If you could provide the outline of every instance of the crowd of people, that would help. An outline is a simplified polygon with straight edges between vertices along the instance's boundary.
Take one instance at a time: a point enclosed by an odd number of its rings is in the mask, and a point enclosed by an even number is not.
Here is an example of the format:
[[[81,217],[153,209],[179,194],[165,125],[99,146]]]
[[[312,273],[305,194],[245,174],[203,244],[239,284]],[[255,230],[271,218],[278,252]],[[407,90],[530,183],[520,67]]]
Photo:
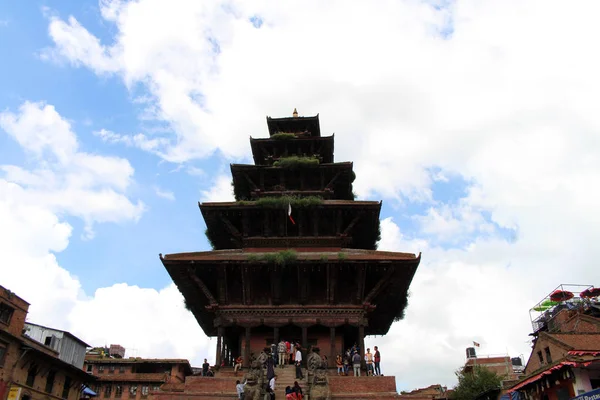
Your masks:
[[[364,358],[367,369],[367,376],[382,376],[380,366],[381,358],[381,354],[377,346],[374,347],[374,353],[371,352],[369,347],[363,357],[361,355],[359,347],[356,344],[347,350],[343,355],[339,353],[336,357],[337,374],[340,375],[348,376],[350,372],[350,366],[352,366],[354,376],[361,376],[361,363]]]
[[[266,369],[267,384],[265,388],[265,400],[275,400],[275,387],[277,376],[275,372],[276,367],[283,368],[287,365],[294,365],[296,368],[296,379],[301,380],[305,378],[302,369],[302,348],[298,342],[289,342],[282,339],[279,343],[271,345],[270,349],[264,349],[269,356],[263,365]],[[361,365],[363,358],[367,368],[367,376],[382,376],[380,367],[381,357],[381,353],[376,345],[373,353],[369,347],[363,356],[355,343],[351,348],[347,349],[345,353],[337,355],[336,360],[337,374],[340,375],[348,376],[350,372],[350,366],[352,366],[354,376],[361,376]],[[302,400],[303,393],[298,381],[294,381],[294,386],[288,386],[285,390],[286,400]],[[245,382],[242,383],[237,379],[236,386],[238,398],[244,400],[244,388]],[[243,358],[240,356],[235,359],[234,370],[235,376],[242,367]],[[327,362],[327,356],[322,356],[325,366]]]

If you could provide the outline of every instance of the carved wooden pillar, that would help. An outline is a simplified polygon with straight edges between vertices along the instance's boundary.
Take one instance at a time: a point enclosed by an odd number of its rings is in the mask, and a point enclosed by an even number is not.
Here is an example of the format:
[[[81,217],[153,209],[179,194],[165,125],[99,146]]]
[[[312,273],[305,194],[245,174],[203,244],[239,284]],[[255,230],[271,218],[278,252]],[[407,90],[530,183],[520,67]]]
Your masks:
[[[364,359],[364,355],[366,352],[364,341],[364,325],[361,323],[358,328],[359,332],[359,342],[361,361],[361,369],[366,369],[366,364]]]
[[[339,236],[341,232],[342,222],[343,220],[342,215],[342,211],[340,208],[338,211],[337,209],[336,224],[336,235],[338,235]]]
[[[250,365],[250,356],[251,348],[250,350],[251,331],[251,327],[246,327],[245,330],[245,349],[243,363],[244,363],[243,367],[249,367]]]
[[[223,329],[220,325],[217,329],[217,336],[216,357],[216,365],[219,366],[221,365],[222,353],[222,341]]]
[[[280,339],[279,338],[279,327],[274,327],[274,342],[277,347],[278,344]]]
[[[305,354],[308,354],[308,345],[307,330],[307,326],[302,326],[302,346],[304,350]],[[304,358],[303,361],[305,361]]]
[[[305,171],[304,169],[300,169],[300,190],[304,190],[305,188]]]
[[[313,230],[313,234],[315,237],[319,236],[319,218],[318,211],[313,209],[312,214]]]
[[[226,336],[224,336],[223,339],[223,341],[221,353],[221,362],[225,361],[226,364],[227,362],[227,355],[228,341]]]
[[[330,352],[329,363],[329,367],[334,367],[336,363],[336,357],[335,336],[335,327],[330,327]]]

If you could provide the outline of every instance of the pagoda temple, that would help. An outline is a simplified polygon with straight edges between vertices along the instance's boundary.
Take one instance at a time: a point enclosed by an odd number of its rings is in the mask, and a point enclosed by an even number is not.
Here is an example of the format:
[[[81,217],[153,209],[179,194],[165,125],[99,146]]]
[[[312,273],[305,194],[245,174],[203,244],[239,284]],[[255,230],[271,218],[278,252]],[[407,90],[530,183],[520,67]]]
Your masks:
[[[321,136],[319,116],[299,117],[295,109],[292,117],[267,119],[269,138],[249,138],[255,165],[231,164],[235,201],[198,203],[206,225],[206,235],[214,250],[210,251],[161,255],[161,261],[185,298],[186,306],[193,314],[207,336],[217,338],[216,365],[229,364],[241,354],[247,367],[251,354],[256,354],[282,338],[301,343],[303,349],[317,346],[333,368],[335,356],[356,343],[363,353],[365,335],[385,335],[392,323],[402,318],[407,304],[407,293],[421,257],[408,253],[376,251],[380,237],[380,201],[357,201],[353,191],[354,172],[352,162],[334,162],[334,136]]]

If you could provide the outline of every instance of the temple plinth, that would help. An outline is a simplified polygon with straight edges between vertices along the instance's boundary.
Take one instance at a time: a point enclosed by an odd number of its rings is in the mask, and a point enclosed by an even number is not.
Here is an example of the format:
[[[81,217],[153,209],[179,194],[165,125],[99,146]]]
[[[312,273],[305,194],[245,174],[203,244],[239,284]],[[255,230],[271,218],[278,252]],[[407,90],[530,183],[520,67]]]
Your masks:
[[[393,322],[402,318],[407,304],[407,291],[420,261],[420,254],[376,251],[380,235],[380,201],[356,201],[352,189],[355,176],[352,162],[333,162],[334,136],[322,137],[318,115],[313,117],[267,118],[269,138],[250,139],[255,165],[231,164],[235,202],[201,203],[199,207],[207,226],[206,233],[213,251],[161,255],[163,264],[185,298],[186,304],[208,337],[217,337],[217,366],[224,360],[229,366],[235,357],[242,355],[247,365],[250,353],[256,354],[282,338],[300,342],[304,350],[316,345],[334,367],[335,357],[356,343],[364,353],[364,336],[386,334]]]

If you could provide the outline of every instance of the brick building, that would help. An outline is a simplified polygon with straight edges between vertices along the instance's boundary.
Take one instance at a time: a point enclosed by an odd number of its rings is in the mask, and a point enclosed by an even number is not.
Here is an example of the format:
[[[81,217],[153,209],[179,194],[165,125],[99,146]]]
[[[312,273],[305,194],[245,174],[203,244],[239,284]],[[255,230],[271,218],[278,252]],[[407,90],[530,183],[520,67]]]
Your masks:
[[[184,382],[186,376],[192,375],[192,369],[187,359],[161,359],[123,358],[110,356],[110,350],[106,348],[106,352],[94,348],[86,358],[84,365],[85,371],[98,379],[93,388],[100,399],[123,399],[138,400],[148,398],[152,392],[156,392],[165,383],[175,384]]]
[[[489,356],[480,356],[468,358],[464,367],[464,372],[469,373],[477,366],[483,367],[502,377],[504,381],[514,381],[519,379],[522,375],[522,370],[513,364],[513,360],[509,355],[495,356]]]
[[[42,400],[56,399],[75,400],[79,398],[83,387],[93,382],[94,378],[72,363],[64,361],[59,350],[38,341],[26,335],[26,325],[25,320],[28,312],[29,304],[6,288],[0,286],[0,400]],[[65,331],[52,330],[60,333]],[[73,336],[77,341],[82,342]]]
[[[541,316],[533,320],[534,338],[532,351],[525,368],[525,377],[510,388],[510,392],[518,392],[527,400],[566,400],[600,389],[600,302],[598,298],[600,290],[589,286],[576,297],[562,285],[540,304],[548,304],[547,308],[535,306],[543,312]],[[559,292],[563,293],[560,301],[556,301]],[[585,294],[596,294],[596,296],[590,296]]]
[[[448,390],[447,387],[443,386],[439,384],[435,384],[429,386],[425,388],[421,388],[413,390],[409,392],[401,392],[400,399],[407,400],[445,400],[449,399],[451,394],[452,390]]]

